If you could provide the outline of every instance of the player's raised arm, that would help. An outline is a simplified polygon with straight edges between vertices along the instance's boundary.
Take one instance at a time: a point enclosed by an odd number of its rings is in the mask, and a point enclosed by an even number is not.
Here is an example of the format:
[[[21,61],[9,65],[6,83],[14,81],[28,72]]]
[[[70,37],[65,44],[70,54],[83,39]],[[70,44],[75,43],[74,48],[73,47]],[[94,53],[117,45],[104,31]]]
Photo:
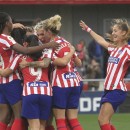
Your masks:
[[[83,30],[89,33],[95,41],[105,48],[108,48],[109,43],[101,36],[99,35],[90,28],[88,27],[90,26],[86,25],[86,23],[81,20],[79,24],[81,26],[82,30]]]

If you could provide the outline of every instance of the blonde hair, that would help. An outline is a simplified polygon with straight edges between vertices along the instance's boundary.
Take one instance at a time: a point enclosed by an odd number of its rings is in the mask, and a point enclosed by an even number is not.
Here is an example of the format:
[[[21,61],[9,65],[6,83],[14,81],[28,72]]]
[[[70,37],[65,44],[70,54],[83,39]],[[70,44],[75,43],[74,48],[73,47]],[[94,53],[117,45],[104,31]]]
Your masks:
[[[54,34],[58,34],[60,30],[61,26],[61,16],[57,15],[54,16],[49,18],[45,20],[39,22],[39,24],[38,22],[34,28],[36,31],[43,28],[44,29],[48,31],[49,30]]]
[[[126,31],[126,34],[123,39],[124,40],[128,41],[129,38],[130,40],[130,27],[127,20],[125,19],[113,19],[111,23],[111,28],[112,30],[114,26],[117,25],[119,29],[123,30],[121,31]],[[112,34],[107,34],[108,37],[110,41],[114,41],[112,39]]]

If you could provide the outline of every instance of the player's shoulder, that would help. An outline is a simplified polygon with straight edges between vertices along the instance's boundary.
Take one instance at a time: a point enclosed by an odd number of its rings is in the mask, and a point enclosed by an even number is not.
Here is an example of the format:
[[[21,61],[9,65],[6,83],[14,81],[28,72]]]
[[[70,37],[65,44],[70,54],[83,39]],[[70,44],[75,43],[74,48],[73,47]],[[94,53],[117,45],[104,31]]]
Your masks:
[[[1,42],[6,43],[7,42],[13,44],[11,43],[15,44],[16,42],[13,37],[9,35],[1,34],[0,36]]]

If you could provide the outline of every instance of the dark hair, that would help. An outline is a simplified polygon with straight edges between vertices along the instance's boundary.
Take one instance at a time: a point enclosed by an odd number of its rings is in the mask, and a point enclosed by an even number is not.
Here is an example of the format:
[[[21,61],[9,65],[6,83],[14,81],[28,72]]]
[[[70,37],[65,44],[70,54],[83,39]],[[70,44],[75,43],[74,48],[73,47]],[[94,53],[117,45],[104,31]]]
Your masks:
[[[0,12],[0,33],[1,35],[6,25],[6,21],[7,23],[10,19],[10,18],[9,14],[8,14],[4,12]]]
[[[24,40],[24,41],[28,43],[28,47],[38,46],[39,45],[39,41],[37,36],[33,34],[33,35],[26,36]],[[42,51],[41,51],[31,54],[28,55],[35,61],[37,61],[42,55]]]
[[[23,45],[24,39],[26,32],[26,30],[24,29],[18,28],[14,28],[11,33],[11,35],[15,40],[15,41],[21,45]]]

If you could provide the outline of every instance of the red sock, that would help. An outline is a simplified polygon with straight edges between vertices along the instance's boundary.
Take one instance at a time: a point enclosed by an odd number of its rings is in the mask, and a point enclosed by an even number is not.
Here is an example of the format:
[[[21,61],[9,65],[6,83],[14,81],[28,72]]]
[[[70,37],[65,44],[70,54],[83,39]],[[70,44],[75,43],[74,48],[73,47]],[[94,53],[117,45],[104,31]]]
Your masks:
[[[11,130],[27,130],[25,127],[23,119],[15,119],[12,126]]]
[[[71,130],[71,127],[69,123],[68,119],[64,120],[66,121],[66,124],[67,130]]]
[[[7,126],[7,125],[1,122],[0,123],[0,130],[6,130]]]
[[[111,125],[109,124],[105,124],[101,126],[100,125],[101,130],[111,130]]]
[[[83,130],[83,129],[80,124],[78,120],[79,119],[74,118],[76,119],[73,119],[69,120],[70,125],[72,129],[73,130]]]
[[[11,127],[13,126],[7,126],[6,130],[11,130]]]
[[[51,126],[46,126],[45,130],[55,130],[53,125],[49,125]]]
[[[112,124],[111,126],[111,130],[116,130],[116,129]]]
[[[56,119],[56,122],[57,130],[67,130],[65,119]]]

